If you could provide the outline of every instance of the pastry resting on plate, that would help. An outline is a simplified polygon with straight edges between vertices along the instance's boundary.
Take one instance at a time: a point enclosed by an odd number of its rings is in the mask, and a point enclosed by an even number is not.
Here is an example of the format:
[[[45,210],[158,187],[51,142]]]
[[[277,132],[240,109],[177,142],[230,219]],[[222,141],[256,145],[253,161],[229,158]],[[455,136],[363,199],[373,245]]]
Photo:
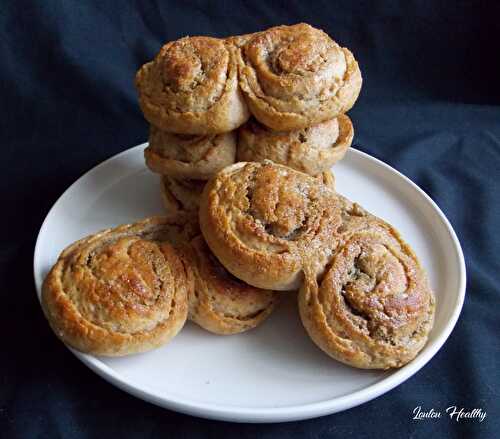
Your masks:
[[[64,250],[44,281],[42,291],[42,307],[47,318],[56,335],[68,345],[83,352],[106,356],[119,356],[147,351],[165,344],[177,334],[185,323],[188,313],[188,296],[194,292],[194,277],[184,258],[167,241],[178,242],[195,232],[196,227],[191,228],[186,221],[179,221],[179,217],[165,218],[154,217],[138,223],[105,230],[76,242]]]
[[[206,185],[200,203],[200,226],[206,241],[213,252],[230,273],[249,284],[259,288],[279,290],[293,290],[300,286],[304,264],[308,264],[315,273],[320,273],[332,255],[336,228],[340,225],[341,215],[335,192],[318,179],[284,166],[268,161],[263,163],[243,162],[229,166],[214,176]]]
[[[221,134],[200,136],[176,134],[163,131],[151,125],[149,139],[149,146],[144,150],[146,164],[153,172],[176,178],[199,179],[209,179],[212,175],[235,161],[236,149],[236,132],[230,132]]]
[[[168,132],[203,135],[227,132],[237,128],[249,118],[248,108],[238,86],[236,55],[236,46],[221,39],[199,36],[201,37],[187,37],[165,44],[152,62],[147,63],[137,72],[136,79],[140,105],[146,119],[153,125]]]
[[[42,308],[55,334],[66,344],[85,353],[106,356],[119,356],[147,351],[166,344],[180,331],[188,317],[204,328],[217,334],[235,334],[256,327],[266,319],[277,304],[279,296],[275,292],[256,289],[231,277],[210,252],[200,236],[197,221],[189,214],[178,213],[164,217],[152,217],[137,223],[105,230],[76,242],[64,250],[44,281],[42,289]]]
[[[205,180],[181,179],[173,178],[165,175],[161,177],[160,185],[163,203],[168,213],[182,211],[198,212],[201,195],[206,182]]]
[[[291,26],[278,26],[255,34],[243,39],[238,50],[239,82],[251,112],[260,122],[274,130],[283,131],[299,129],[331,119],[349,110],[357,100],[362,84],[362,79],[358,64],[349,50],[341,47],[324,32],[309,25],[303,23]]]
[[[393,227],[344,199],[343,218],[338,244],[333,257],[319,281],[314,275],[307,275],[299,293],[299,308],[302,321],[312,340],[327,354],[344,363],[358,368],[381,369],[400,367],[412,360],[425,345],[434,320],[435,300],[425,274],[412,250],[402,239]]]
[[[225,269],[212,253],[206,244],[202,236],[197,236],[190,244],[190,251],[192,267],[195,275],[195,293],[190,295],[189,306],[189,319],[208,331],[218,334],[234,334],[246,331],[259,325],[270,315],[278,302],[280,294],[274,291],[265,290],[253,287],[234,277]]]
[[[266,159],[282,164],[311,175],[315,175],[329,169],[337,162],[343,158],[353,139],[354,132],[352,123],[348,116],[340,115],[335,118],[299,130],[287,131],[273,131],[256,121],[252,119],[240,128],[238,132],[238,138],[237,161],[253,161],[260,162]]]

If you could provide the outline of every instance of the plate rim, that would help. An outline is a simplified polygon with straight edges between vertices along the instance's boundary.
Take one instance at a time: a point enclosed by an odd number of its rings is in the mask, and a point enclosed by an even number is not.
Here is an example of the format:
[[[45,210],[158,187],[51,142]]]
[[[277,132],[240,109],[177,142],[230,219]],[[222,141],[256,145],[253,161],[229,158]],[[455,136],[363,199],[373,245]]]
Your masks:
[[[79,352],[66,346],[75,356],[100,377],[122,390],[136,397],[164,408],[199,417],[224,421],[261,423],[266,422],[284,422],[309,419],[339,412],[367,402],[391,390],[415,374],[432,359],[448,339],[456,324],[464,303],[466,286],[466,268],[464,256],[459,240],[451,224],[439,207],[427,193],[402,173],[381,160],[355,148],[350,147],[348,153],[378,166],[402,179],[418,195],[424,199],[432,208],[445,227],[454,249],[459,272],[458,293],[450,318],[436,338],[427,344],[427,349],[419,354],[414,360],[402,368],[392,372],[386,377],[364,388],[346,395],[322,401],[288,406],[259,408],[255,407],[243,407],[224,404],[205,403],[178,396],[161,395],[149,386],[139,385],[121,375],[96,357]],[[76,186],[79,181],[111,161],[145,147],[148,143],[142,143],[114,155],[94,166],[79,177],[59,196],[47,213],[37,235],[34,251],[33,264],[34,283],[38,300],[40,301],[42,281],[37,274],[37,262],[40,258],[41,248],[40,242],[50,218],[65,194]]]

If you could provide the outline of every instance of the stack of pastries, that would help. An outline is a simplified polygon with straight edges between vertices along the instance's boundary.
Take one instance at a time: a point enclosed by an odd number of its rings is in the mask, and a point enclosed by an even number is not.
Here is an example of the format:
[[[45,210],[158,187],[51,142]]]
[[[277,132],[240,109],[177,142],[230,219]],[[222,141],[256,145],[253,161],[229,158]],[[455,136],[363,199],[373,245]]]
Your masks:
[[[354,104],[362,87],[360,70],[350,51],[337,45],[327,34],[306,24],[275,27],[262,32],[229,38],[188,37],[166,44],[153,61],[142,66],[135,77],[141,108],[150,125],[149,145],[144,152],[147,166],[161,177],[162,194],[169,214],[109,229],[83,239],[65,249],[44,281],[41,305],[55,333],[67,344],[86,353],[115,356],[141,352],[163,345],[176,335],[188,319],[214,334],[235,334],[257,327],[273,312],[282,294],[296,294],[301,320],[311,339],[332,358],[354,367],[383,369],[400,367],[413,359],[424,346],[433,324],[435,299],[417,257],[393,227],[336,192],[330,167],[344,156],[353,139],[353,126],[346,113]]]
[[[163,46],[152,62],[147,63],[137,72],[136,81],[141,109],[150,124],[149,145],[145,151],[146,166],[161,176],[161,192],[168,211],[178,210],[197,211],[200,196],[206,181],[223,168],[238,161],[260,162],[270,160],[334,183],[329,169],[344,156],[353,139],[353,126],[349,117],[345,114],[354,104],[360,92],[362,80],[358,65],[350,51],[341,47],[325,33],[306,24],[280,26],[252,34],[222,39],[207,37],[186,37]]]
[[[141,108],[150,125],[149,145],[145,152],[146,164],[152,171],[161,175],[161,185],[164,201],[168,210],[195,210],[205,181],[218,171],[235,162],[237,141],[235,130],[249,119],[249,113],[238,85],[238,79],[235,48],[221,39],[206,37],[186,37],[163,46],[153,61],[145,64],[136,74],[136,84],[139,94]]]

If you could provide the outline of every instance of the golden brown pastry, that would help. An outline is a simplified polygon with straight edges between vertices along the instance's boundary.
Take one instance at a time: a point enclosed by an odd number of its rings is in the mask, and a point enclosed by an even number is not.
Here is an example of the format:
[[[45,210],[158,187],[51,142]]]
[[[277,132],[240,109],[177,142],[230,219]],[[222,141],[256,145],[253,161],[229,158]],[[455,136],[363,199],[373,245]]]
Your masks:
[[[191,235],[188,221],[180,217],[153,217],[137,223],[106,230],[78,241],[64,250],[44,281],[42,292],[42,308],[54,332],[63,342],[80,351],[96,355],[117,356],[142,352],[158,347],[166,343],[179,332],[186,320],[188,311],[188,295],[194,291],[194,277],[184,258],[165,240],[177,240]]]
[[[237,48],[240,48],[250,40],[257,33],[248,33],[250,34],[246,34],[233,36],[226,37],[226,42],[233,45]]]
[[[226,168],[208,181],[201,198],[200,209],[200,226],[209,247],[229,272],[251,285],[260,288],[278,290],[292,290],[298,288],[302,280],[302,269],[306,263],[314,273],[320,273],[331,256],[336,227],[340,224],[340,209],[333,191],[316,179],[287,167],[270,162],[258,163],[241,162]]]
[[[206,244],[202,236],[198,236],[190,243],[192,265],[195,275],[195,291],[189,298],[189,319],[193,321],[208,331],[218,334],[234,334],[243,332],[256,327],[260,324],[271,314],[279,299],[279,293],[253,287],[232,276],[225,269],[215,257]]]
[[[253,161],[260,162],[266,159],[282,164],[311,175],[315,175],[329,169],[335,163],[343,158],[353,139],[353,126],[348,116],[340,115],[335,118],[299,130],[289,131],[274,131],[252,119],[240,128],[238,132],[238,144],[237,161]]]
[[[150,130],[149,145],[144,152],[146,164],[153,172],[177,178],[200,179],[206,180],[223,168],[235,162],[236,148],[236,132],[231,132],[213,135],[199,136],[176,134],[162,131],[151,125]]]
[[[178,179],[167,176],[162,176],[160,181],[161,185],[161,192],[164,205],[168,212],[187,211],[197,212],[199,208],[199,204],[202,192],[206,182],[205,180],[183,179]]]
[[[146,119],[153,125],[165,131],[177,133],[202,135],[227,132],[237,128],[249,118],[249,112],[238,86],[236,58],[237,47],[220,39],[201,36],[197,37],[187,37],[165,44],[153,61],[143,65],[136,75],[136,86],[138,90],[140,105]]]
[[[360,368],[373,369],[384,369],[400,367],[412,360],[424,346],[433,324],[435,301],[424,273],[414,253],[393,227],[367,213],[357,206],[344,200],[343,223],[339,230],[340,234],[338,247],[321,280],[317,281],[315,276],[307,276],[299,294],[299,308],[302,321],[312,340],[328,355],[346,364]]]
[[[282,131],[301,129],[333,118],[349,110],[354,104],[360,92],[362,80],[358,64],[349,50],[341,47],[324,32],[303,23],[291,26],[279,26],[255,34],[237,51],[239,64],[240,84],[251,112],[261,123],[275,130]]]

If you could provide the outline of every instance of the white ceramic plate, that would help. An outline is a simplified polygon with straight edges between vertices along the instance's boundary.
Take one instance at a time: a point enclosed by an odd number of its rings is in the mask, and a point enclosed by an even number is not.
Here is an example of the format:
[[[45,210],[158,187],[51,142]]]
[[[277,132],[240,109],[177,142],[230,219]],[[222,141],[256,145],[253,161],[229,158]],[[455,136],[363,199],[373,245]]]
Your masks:
[[[352,148],[344,160],[334,167],[338,191],[394,225],[415,250],[428,273],[431,284],[437,296],[437,311],[435,325],[427,345],[414,361],[399,370],[386,372],[359,370],[345,366],[329,358],[311,342],[300,323],[294,294],[290,294],[285,302],[261,327],[244,334],[224,337],[211,335],[190,322],[170,344],[149,353],[116,359],[100,358],[73,351],[78,358],[99,375],[118,387],[142,399],[170,409],[202,417],[241,422],[273,422],[305,419],[341,411],[368,401],[390,390],[411,376],[427,363],[443,344],[455,325],[464,300],[466,275],[462,250],[452,227],[434,202],[412,182],[389,166]],[[40,230],[34,254],[34,275],[39,298],[42,281],[62,249],[75,240],[104,228],[135,221],[163,211],[160,199],[158,178],[144,167],[143,144],[113,157],[91,170],[72,185],[57,201],[47,216]]]

